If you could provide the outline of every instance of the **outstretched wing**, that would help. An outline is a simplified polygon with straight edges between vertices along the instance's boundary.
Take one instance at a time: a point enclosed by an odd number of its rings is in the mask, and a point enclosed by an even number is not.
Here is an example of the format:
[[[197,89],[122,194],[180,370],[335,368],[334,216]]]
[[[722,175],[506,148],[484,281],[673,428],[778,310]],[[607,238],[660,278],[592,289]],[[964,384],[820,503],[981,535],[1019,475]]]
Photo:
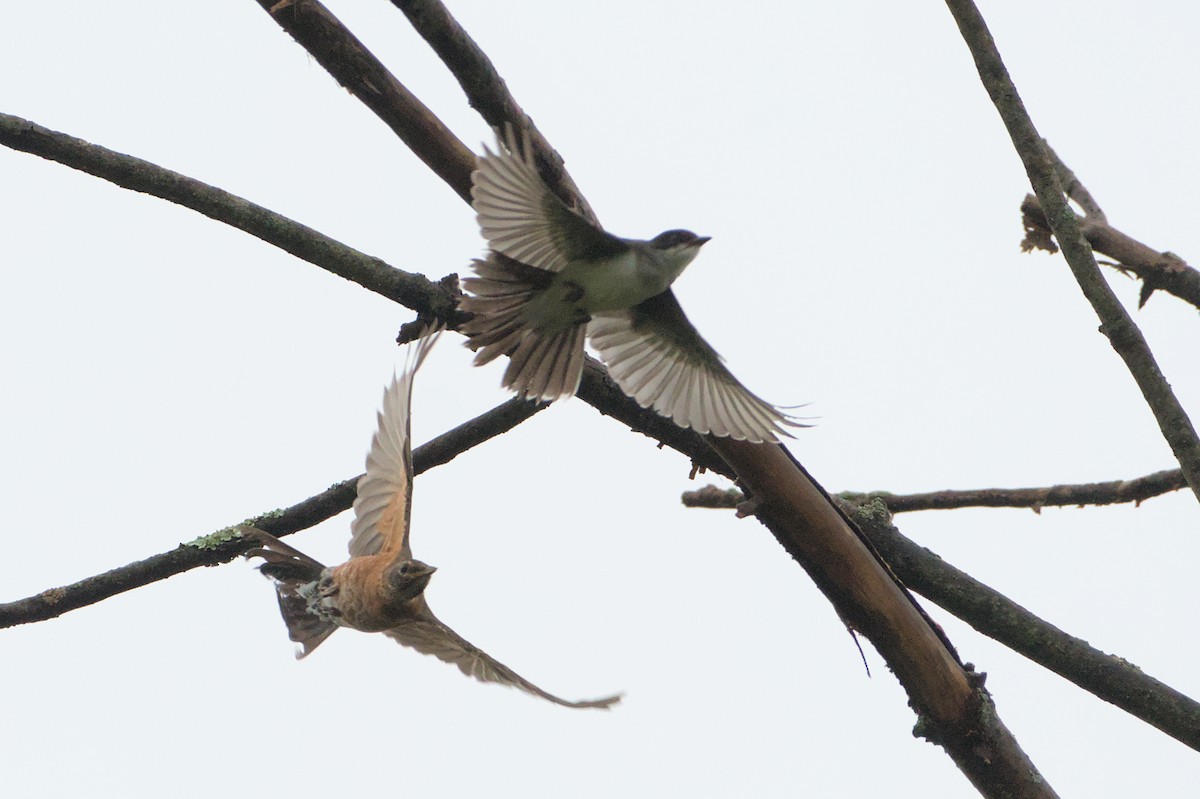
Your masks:
[[[569,262],[609,257],[624,252],[628,246],[570,209],[549,190],[538,173],[528,138],[518,137],[510,124],[506,124],[504,137],[497,130],[497,153],[486,147],[472,176],[472,202],[482,234],[488,241],[490,248],[522,263],[553,272],[561,271]]]
[[[562,699],[536,686],[467,641],[436,618],[422,597],[413,618],[384,633],[403,645],[457,666],[464,674],[483,682],[490,682],[515,687],[559,705],[574,708],[607,708],[620,700],[620,694],[599,699],[574,702]]]
[[[687,319],[673,293],[669,289],[629,309],[594,316],[588,327],[589,339],[622,391],[644,407],[652,407],[657,413],[699,433],[754,442],[777,442],[780,435],[789,435],[783,427],[805,427],[749,391],[726,368],[717,352],[705,341]]]
[[[410,431],[410,408],[414,376],[444,328],[439,325],[427,330],[418,341],[409,345],[406,365],[400,376],[394,378],[384,394],[382,409],[378,414],[378,425],[368,456],[365,474],[358,480],[349,547],[350,556],[370,555],[381,551],[400,552],[403,559],[412,558],[408,537],[413,476]]]

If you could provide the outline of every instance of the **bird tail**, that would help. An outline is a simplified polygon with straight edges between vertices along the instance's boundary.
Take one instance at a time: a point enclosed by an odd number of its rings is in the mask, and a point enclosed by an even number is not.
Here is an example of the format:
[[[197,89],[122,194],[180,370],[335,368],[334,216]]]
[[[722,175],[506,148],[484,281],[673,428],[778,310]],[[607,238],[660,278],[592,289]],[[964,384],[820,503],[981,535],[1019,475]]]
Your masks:
[[[573,395],[578,388],[583,368],[586,318],[560,329],[546,330],[531,326],[527,312],[529,304],[538,299],[551,284],[553,273],[528,265],[493,251],[486,260],[474,260],[475,275],[462,281],[471,294],[462,298],[460,308],[475,317],[459,328],[468,338],[467,346],[476,352],[475,365],[485,364],[505,353],[511,357],[502,380],[503,386],[526,398],[550,402]]]
[[[246,558],[259,557],[265,561],[259,567],[259,571],[274,582],[281,614],[289,632],[290,639],[300,645],[295,655],[298,659],[308,655],[337,629],[336,623],[309,611],[310,603],[325,566],[258,528],[242,528],[243,535],[256,539],[261,545],[244,553]]]

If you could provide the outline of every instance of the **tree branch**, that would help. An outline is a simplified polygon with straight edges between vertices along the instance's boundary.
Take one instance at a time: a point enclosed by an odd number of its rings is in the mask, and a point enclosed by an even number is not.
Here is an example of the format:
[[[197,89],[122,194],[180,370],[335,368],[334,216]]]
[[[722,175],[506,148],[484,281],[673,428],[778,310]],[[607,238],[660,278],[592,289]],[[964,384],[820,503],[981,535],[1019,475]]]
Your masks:
[[[1084,217],[1080,222],[1081,231],[1093,249],[1118,260],[1114,267],[1123,273],[1132,273],[1143,281],[1138,307],[1143,307],[1155,290],[1162,289],[1200,308],[1200,272],[1188,265],[1183,259],[1171,252],[1159,252],[1111,227],[1099,205],[1075,174],[1043,138],[1042,143],[1051,159],[1054,170],[1069,197],[1084,210]],[[1036,197],[1027,194],[1021,206],[1026,235],[1020,246],[1025,253],[1038,248],[1057,254],[1049,223]]]
[[[1144,282],[1139,302],[1140,309],[1155,290],[1162,290],[1200,308],[1200,271],[1190,266],[1179,255],[1166,251],[1160,252],[1112,227],[1105,220],[1086,217],[1080,221],[1080,230],[1094,250],[1114,259],[1118,270],[1134,274]],[[1051,239],[1051,229],[1041,205],[1035,196],[1027,195],[1020,206],[1026,236],[1021,245],[1023,252],[1038,248],[1053,253],[1059,251]]]
[[[887,510],[878,502],[849,510],[861,527],[907,585],[989,637],[1022,654],[1087,691],[1137,717],[1192,748],[1200,751],[1200,703],[1151,677],[1125,659],[1099,651],[1081,639],[1075,638],[946,562],[933,553],[902,535],[889,521]]]
[[[895,494],[883,491],[838,493],[837,497],[854,505],[863,505],[875,500],[883,502],[891,513],[981,507],[1030,508],[1039,513],[1042,507],[1097,506],[1133,502],[1139,504],[1147,499],[1187,487],[1180,469],[1161,471],[1133,479],[1080,484],[1060,484],[1055,486],[1010,489],[994,488],[943,491],[908,494]],[[682,504],[687,507],[725,509],[735,509],[746,497],[736,489],[723,490],[710,485],[681,495]]]
[[[566,170],[563,160],[541,133],[510,92],[492,62],[442,4],[436,0],[392,0],[393,4],[403,12],[414,28],[430,46],[458,81],[471,107],[477,110],[485,121],[494,128],[500,128],[507,122],[523,124],[541,174],[547,184],[558,196],[585,216],[598,224],[596,215]]]
[[[1084,212],[1086,218],[1096,220],[1107,224],[1107,217],[1097,202],[1086,187],[1060,157],[1047,140],[1042,139],[1042,143],[1051,162],[1059,181],[1068,197],[1077,203]]]
[[[475,154],[459,141],[432,111],[403,86],[329,10],[316,0],[256,0],[260,6],[316,60],[340,85],[351,93],[385,122],[405,144],[466,201],[470,202],[470,174],[476,163]]]
[[[380,259],[355,250],[311,228],[233,194],[143,160],[95,145],[15,116],[0,113],[0,144],[54,161],[104,179],[124,188],[164,199],[241,230],[300,258],[423,314],[455,324],[462,319],[456,311],[457,287],[435,284],[422,275],[401,271]]]
[[[1126,364],[1139,387],[1194,494],[1200,499],[1200,441],[1189,418],[1156,364],[1153,354],[1141,333],[1103,278],[1081,230],[1079,221],[1067,203],[1050,157],[1021,100],[982,17],[972,0],[947,0],[947,4],[973,57],[982,82],[1002,118],[1065,258],[1082,291],[1101,321],[1101,330]]]
[[[964,668],[939,627],[931,621],[894,574],[887,561],[854,522],[783,447],[717,439],[711,444],[733,466],[752,499],[739,512],[753,511],[817,584],[846,624],[869,639],[901,683],[920,717],[914,732],[941,746],[984,797],[1056,797],[1002,721],[979,677]]]
[[[1155,727],[1192,748],[1200,750],[1200,703],[1151,677],[1125,659],[1104,653],[1044,620],[1002,594],[976,580],[902,534],[891,522],[890,496],[856,495],[858,499],[844,500],[844,507],[905,585],[983,633],[1091,693]],[[695,507],[731,508],[734,495],[743,502],[740,491],[721,491],[711,486],[691,494],[709,494],[708,504],[691,504]]]
[[[49,589],[34,596],[0,605],[0,628],[47,620],[123,593],[201,566],[211,566],[230,561],[257,544],[242,538],[235,525],[181,545],[175,549],[62,587]],[[413,453],[414,473],[418,474],[448,462],[467,450],[511,429],[547,407],[514,398],[416,448]],[[311,527],[350,508],[355,498],[358,476],[336,484],[316,495],[285,509],[268,512],[245,522],[280,537]]]

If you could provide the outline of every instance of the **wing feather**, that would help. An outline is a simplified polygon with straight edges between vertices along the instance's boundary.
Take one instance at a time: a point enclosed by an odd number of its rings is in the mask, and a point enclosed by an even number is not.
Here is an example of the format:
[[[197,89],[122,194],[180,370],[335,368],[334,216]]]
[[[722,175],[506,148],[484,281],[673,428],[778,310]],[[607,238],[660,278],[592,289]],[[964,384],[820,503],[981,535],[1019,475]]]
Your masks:
[[[519,135],[507,124],[503,135],[497,130],[497,152],[485,146],[472,177],[472,202],[482,234],[492,249],[525,264],[552,272],[561,271],[570,261],[592,259],[622,253],[627,246],[566,206],[546,185],[539,174],[528,138]]]
[[[408,536],[411,509],[412,479],[411,429],[410,418],[413,378],[443,330],[439,325],[425,332],[417,342],[409,345],[405,368],[399,377],[394,377],[384,394],[376,432],[367,458],[366,472],[358,481],[349,548],[351,556],[369,555],[379,552],[400,552],[404,558],[412,557]]]
[[[720,357],[688,321],[670,289],[628,310],[595,315],[588,326],[588,336],[620,388],[637,402],[682,426],[704,434],[757,442],[775,442],[787,434],[786,427],[806,427],[747,390],[725,366]]]
[[[423,606],[413,618],[384,633],[403,645],[456,666],[464,674],[480,681],[515,687],[559,705],[574,708],[607,708],[620,700],[620,694],[594,700],[572,701],[562,699],[538,687],[470,643],[460,636],[434,616],[422,599]]]

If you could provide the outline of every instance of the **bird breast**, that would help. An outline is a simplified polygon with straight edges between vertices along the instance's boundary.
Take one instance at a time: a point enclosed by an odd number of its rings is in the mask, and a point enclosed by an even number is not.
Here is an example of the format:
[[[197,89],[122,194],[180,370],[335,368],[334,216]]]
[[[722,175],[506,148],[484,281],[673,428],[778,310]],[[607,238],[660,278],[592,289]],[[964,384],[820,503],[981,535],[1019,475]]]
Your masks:
[[[365,632],[377,632],[390,629],[413,616],[414,603],[420,602],[421,595],[404,601],[397,601],[395,591],[386,579],[386,570],[394,560],[393,556],[381,554],[355,557],[332,570],[332,575],[335,594],[329,597],[338,615],[336,619],[338,624]]]
[[[673,270],[652,252],[633,248],[620,255],[606,260],[572,263],[556,276],[556,282],[570,282],[578,285],[584,293],[580,303],[588,313],[621,310],[633,306],[667,289],[682,270]]]

